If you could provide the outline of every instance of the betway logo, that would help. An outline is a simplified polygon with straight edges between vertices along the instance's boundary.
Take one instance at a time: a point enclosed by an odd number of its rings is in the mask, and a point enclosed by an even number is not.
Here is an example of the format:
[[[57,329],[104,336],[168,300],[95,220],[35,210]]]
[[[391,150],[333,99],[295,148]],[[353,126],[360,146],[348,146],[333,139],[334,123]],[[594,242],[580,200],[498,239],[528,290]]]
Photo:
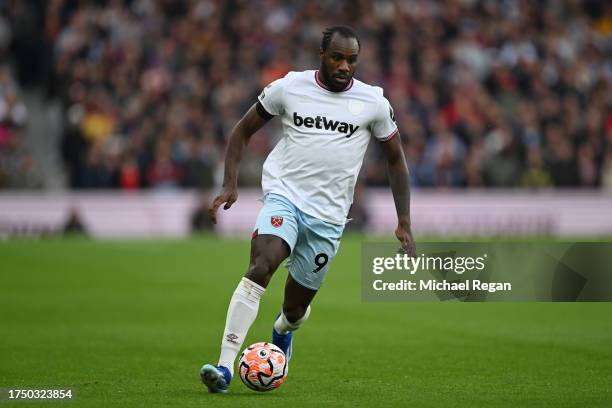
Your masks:
[[[329,120],[324,116],[308,117],[309,116],[303,117],[300,116],[294,111],[293,118],[294,125],[298,127],[304,126],[308,128],[313,128],[329,130],[347,134],[345,137],[348,138],[359,128],[359,126],[344,122]]]

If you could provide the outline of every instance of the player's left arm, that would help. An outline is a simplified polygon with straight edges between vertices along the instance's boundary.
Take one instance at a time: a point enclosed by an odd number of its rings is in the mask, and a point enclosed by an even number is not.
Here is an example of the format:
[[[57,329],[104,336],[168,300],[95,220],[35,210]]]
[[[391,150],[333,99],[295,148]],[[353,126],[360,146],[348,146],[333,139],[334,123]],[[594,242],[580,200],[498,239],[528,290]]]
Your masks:
[[[403,150],[399,132],[388,140],[379,142],[386,158],[390,185],[394,199],[398,220],[398,225],[395,231],[395,235],[400,242],[404,252],[410,256],[416,256],[416,246],[412,235],[410,215],[410,189],[409,172]]]

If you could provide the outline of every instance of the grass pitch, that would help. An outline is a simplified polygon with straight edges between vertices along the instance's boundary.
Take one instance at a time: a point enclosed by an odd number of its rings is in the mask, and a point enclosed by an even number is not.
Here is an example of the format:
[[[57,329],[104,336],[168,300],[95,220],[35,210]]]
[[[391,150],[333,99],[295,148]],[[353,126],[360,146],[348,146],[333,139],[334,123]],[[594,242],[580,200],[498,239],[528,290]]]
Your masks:
[[[365,406],[608,407],[612,406],[612,303],[362,303],[360,291],[360,238],[346,236],[320,293],[314,301],[311,318],[295,336],[294,355],[287,380],[279,390],[260,394],[249,390],[236,377],[227,395],[208,395],[199,382],[198,370],[204,362],[216,362],[228,301],[248,262],[249,242],[206,237],[185,241],[102,242],[82,240],[50,241],[9,241],[0,244],[0,387],[31,388],[70,387],[76,390],[76,400],[59,406],[99,407],[116,406],[236,407]],[[272,321],[280,307],[286,270],[281,267],[269,287],[245,344],[269,339]],[[37,403],[18,403],[18,407],[41,406]]]

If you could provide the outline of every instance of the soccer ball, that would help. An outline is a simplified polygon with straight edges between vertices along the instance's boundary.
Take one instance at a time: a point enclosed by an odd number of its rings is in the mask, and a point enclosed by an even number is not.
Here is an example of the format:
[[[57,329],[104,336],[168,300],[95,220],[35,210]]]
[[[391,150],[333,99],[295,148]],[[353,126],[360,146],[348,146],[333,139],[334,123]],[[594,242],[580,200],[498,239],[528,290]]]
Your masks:
[[[288,369],[287,360],[285,355],[281,349],[271,343],[264,342],[260,342],[251,345],[244,350],[241,355],[239,361],[239,376],[245,385],[255,391],[269,391],[277,388],[285,381]]]

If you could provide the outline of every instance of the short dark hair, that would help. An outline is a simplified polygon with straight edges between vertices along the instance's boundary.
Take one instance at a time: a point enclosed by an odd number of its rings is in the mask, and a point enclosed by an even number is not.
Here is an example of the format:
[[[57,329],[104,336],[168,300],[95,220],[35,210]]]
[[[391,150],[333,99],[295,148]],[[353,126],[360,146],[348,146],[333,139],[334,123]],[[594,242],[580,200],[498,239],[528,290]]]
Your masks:
[[[329,45],[334,34],[337,33],[345,38],[354,38],[357,42],[360,51],[361,45],[359,39],[355,31],[349,26],[337,25],[338,26],[327,27],[323,32],[323,37],[321,43],[321,49],[325,52],[329,46]]]

